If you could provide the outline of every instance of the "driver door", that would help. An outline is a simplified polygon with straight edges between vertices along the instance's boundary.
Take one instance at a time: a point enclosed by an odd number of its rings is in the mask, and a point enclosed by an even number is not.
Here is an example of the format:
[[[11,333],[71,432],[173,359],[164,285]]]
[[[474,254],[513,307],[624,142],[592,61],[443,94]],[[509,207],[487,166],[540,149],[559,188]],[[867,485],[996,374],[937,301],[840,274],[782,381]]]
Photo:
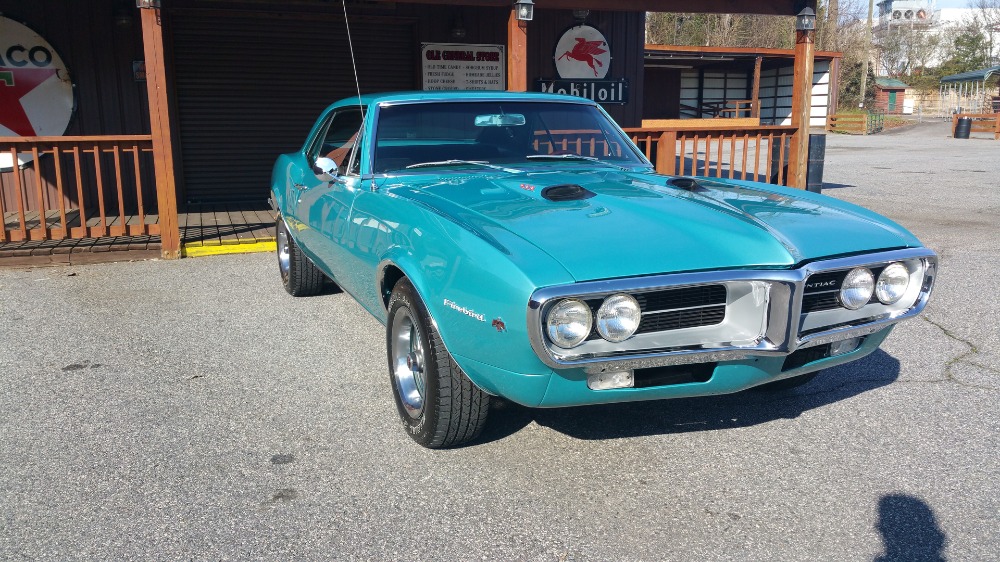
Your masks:
[[[358,138],[363,119],[361,110],[355,106],[342,108],[333,111],[305,155],[306,165],[295,206],[295,213],[300,230],[297,237],[304,250],[316,261],[318,265],[340,283],[345,271],[343,266],[344,254],[342,246],[347,243],[346,236],[349,230],[349,214],[360,183],[356,162]],[[327,158],[337,163],[337,175],[330,180],[316,164],[319,158]]]

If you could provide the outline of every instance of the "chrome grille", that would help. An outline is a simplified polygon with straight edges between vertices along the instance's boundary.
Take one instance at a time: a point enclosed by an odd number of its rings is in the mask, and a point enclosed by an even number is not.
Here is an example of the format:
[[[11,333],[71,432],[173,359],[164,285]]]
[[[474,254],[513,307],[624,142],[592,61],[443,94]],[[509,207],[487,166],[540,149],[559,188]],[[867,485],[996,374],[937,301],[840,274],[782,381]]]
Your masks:
[[[806,313],[843,308],[838,298],[838,294],[842,284],[849,270],[838,270],[840,271],[823,272],[812,275],[805,281],[802,304],[802,313]],[[879,266],[870,268],[876,280],[885,266]],[[874,294],[870,302],[877,302]]]
[[[642,318],[636,334],[714,325],[721,323],[725,319],[727,292],[725,285],[713,285],[690,287],[631,294],[639,303],[642,314]],[[587,299],[586,302],[595,316],[604,299]],[[600,339],[595,326],[587,340]]]

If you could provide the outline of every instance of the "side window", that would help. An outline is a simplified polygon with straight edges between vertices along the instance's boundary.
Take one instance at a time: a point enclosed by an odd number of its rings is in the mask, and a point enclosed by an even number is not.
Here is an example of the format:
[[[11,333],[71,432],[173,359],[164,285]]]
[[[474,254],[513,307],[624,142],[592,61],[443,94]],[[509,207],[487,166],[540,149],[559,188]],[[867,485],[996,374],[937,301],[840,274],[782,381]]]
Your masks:
[[[362,152],[365,148],[365,140],[364,136],[359,134],[358,138],[356,139],[355,146],[352,151],[347,171],[347,175],[360,175],[360,164]]]
[[[334,112],[322,142],[317,151],[316,157],[326,157],[335,161],[338,166],[338,171],[341,175],[346,172],[348,161],[354,147],[362,122],[362,114],[359,108],[351,108]]]

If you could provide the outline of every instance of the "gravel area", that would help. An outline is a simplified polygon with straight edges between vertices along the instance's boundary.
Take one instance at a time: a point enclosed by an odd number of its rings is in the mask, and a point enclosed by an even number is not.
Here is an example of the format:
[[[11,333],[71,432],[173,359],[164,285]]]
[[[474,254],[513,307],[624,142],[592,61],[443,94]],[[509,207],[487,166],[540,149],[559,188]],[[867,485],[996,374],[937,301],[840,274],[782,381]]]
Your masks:
[[[949,123],[932,122],[869,137],[828,137],[824,193],[872,208],[908,227],[943,257],[938,284],[926,314],[897,328],[880,351],[859,362],[829,370],[806,386],[782,394],[748,393],[711,398],[552,410],[498,406],[481,441],[458,450],[430,451],[416,446],[399,427],[386,373],[383,328],[343,292],[296,300],[282,291],[273,255],[252,255],[66,267],[0,269],[0,560],[136,559],[497,560],[1000,560],[1000,353],[998,251],[1000,142],[949,139]]]

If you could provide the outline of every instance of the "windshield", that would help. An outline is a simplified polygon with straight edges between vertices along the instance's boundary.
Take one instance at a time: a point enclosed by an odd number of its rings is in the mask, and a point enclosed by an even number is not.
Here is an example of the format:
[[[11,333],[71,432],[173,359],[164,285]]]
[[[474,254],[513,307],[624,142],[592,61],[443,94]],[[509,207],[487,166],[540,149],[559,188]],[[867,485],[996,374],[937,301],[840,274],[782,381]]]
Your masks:
[[[431,168],[435,162],[444,165],[460,165],[462,161],[486,164],[544,163],[551,155],[553,163],[571,161],[578,157],[581,162],[607,163],[616,166],[631,166],[643,164],[630,148],[630,140],[595,107],[581,104],[542,102],[442,102],[405,104],[382,107],[379,112],[373,168],[373,173],[386,173],[411,168]]]

